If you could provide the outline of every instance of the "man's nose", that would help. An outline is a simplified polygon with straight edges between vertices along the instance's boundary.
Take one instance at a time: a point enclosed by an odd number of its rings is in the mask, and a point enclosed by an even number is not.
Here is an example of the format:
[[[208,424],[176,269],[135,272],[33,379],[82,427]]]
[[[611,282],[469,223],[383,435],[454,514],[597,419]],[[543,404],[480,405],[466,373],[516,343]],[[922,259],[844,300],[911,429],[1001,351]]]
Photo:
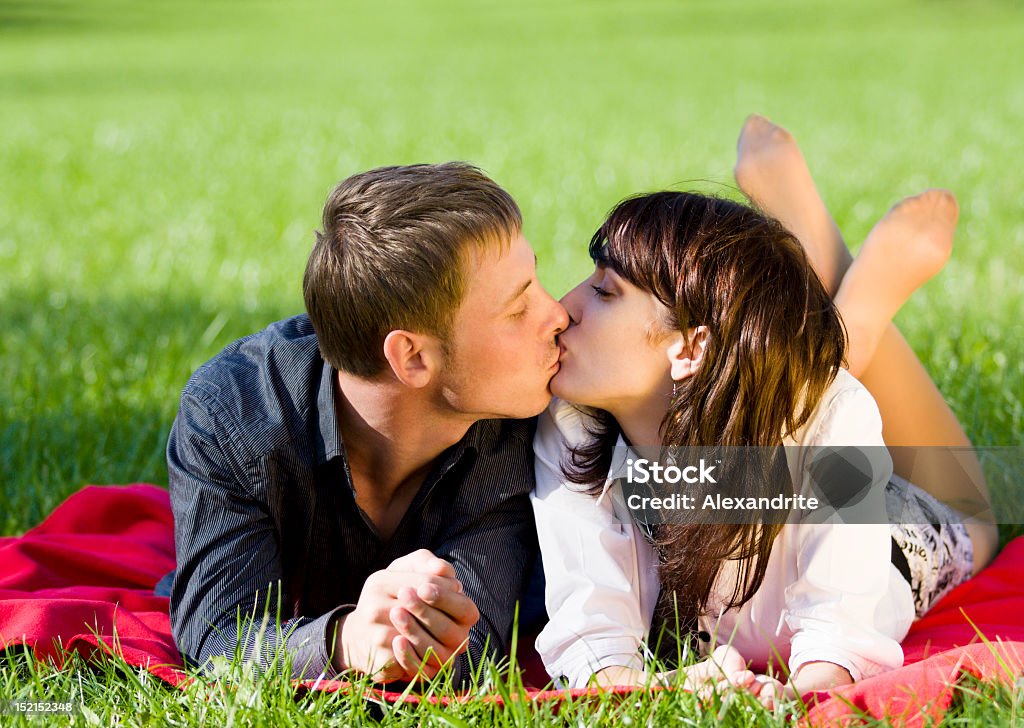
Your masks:
[[[546,296],[549,302],[549,311],[548,320],[549,324],[553,329],[556,335],[562,332],[568,327],[570,319],[565,307],[558,301],[545,289],[543,289]]]
[[[567,310],[562,303],[553,298],[551,299],[555,310],[555,327],[556,333],[560,333],[568,327],[571,319]]]
[[[577,324],[578,318],[578,296],[581,286],[577,286],[568,291],[559,301],[559,305],[566,311],[568,319],[565,326]]]

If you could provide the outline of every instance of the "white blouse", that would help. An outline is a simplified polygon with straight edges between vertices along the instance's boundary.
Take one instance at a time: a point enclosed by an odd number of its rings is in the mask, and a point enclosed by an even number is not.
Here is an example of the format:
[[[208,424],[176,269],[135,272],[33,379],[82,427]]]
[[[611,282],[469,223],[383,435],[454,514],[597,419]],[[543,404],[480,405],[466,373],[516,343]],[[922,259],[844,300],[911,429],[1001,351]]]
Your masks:
[[[916,615],[910,587],[891,562],[891,530],[887,523],[861,525],[827,522],[785,524],[773,544],[763,582],[752,598],[739,608],[722,609],[731,596],[736,576],[736,562],[725,562],[698,627],[715,636],[712,643],[733,645],[758,670],[777,654],[793,673],[806,662],[825,661],[843,666],[857,680],[903,665],[901,642]],[[534,443],[537,485],[532,499],[546,578],[545,598],[549,621],[535,643],[548,672],[574,687],[584,687],[593,673],[611,665],[643,670],[644,651],[659,590],[657,554],[632,518],[618,483],[609,479],[601,497],[592,496],[565,479],[560,468],[571,447],[587,442],[588,415],[556,398],[540,419]],[[807,465],[816,447],[875,446],[872,466],[872,485],[864,507],[884,508],[884,489],[893,469],[884,448],[879,411],[869,392],[847,370],[841,370],[807,423],[785,442],[786,456],[797,492],[809,492]],[[625,458],[625,447],[618,447],[615,456]]]

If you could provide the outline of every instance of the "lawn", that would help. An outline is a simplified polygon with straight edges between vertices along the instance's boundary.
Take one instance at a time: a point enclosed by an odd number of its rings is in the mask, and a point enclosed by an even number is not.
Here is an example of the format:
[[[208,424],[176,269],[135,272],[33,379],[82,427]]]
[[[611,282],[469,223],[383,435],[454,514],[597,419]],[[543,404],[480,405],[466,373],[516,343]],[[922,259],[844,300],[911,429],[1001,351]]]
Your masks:
[[[0,0],[0,492],[0,535],[20,534],[85,483],[167,482],[164,448],[182,385],[195,368],[232,340],[301,310],[301,274],[326,192],[344,176],[377,165],[466,158],[481,165],[519,200],[547,289],[558,296],[589,271],[585,245],[604,212],[628,193],[670,186],[734,192],[731,177],[736,134],[746,114],[757,110],[793,130],[846,238],[854,248],[891,202],[929,186],[948,186],[960,199],[962,214],[954,255],[944,272],[916,295],[896,319],[977,445],[1020,445],[1024,439],[1024,148],[1024,4],[1007,0],[875,0],[823,4],[814,0],[653,2],[644,0],[481,2],[320,2]],[[192,697],[116,671],[43,671],[24,683],[32,665],[16,658],[0,667],[0,696],[46,695],[47,685],[79,685],[98,721],[139,721],[170,711],[180,720],[195,719]],[[359,718],[354,701],[286,700],[269,689],[252,699],[269,711],[231,714],[246,722],[319,722],[331,708],[340,724]],[[473,722],[545,720],[545,714],[470,707],[446,717]],[[691,715],[677,699],[646,699],[617,717]],[[964,697],[958,712],[1009,710],[1022,697],[981,685],[998,699]],[[409,724],[447,716],[407,710],[390,717]],[[589,714],[570,709],[560,719],[575,723]]]

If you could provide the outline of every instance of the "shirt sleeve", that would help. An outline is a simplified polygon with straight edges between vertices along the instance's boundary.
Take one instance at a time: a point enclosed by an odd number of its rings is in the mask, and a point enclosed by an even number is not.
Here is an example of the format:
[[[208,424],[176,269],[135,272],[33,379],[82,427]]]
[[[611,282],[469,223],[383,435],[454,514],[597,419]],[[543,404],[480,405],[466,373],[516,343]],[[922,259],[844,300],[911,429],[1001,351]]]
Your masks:
[[[540,418],[534,444],[537,486],[531,498],[546,579],[545,600],[549,621],[536,640],[536,648],[548,672],[572,687],[584,687],[595,672],[614,665],[640,670],[644,667],[641,650],[650,629],[654,599],[643,600],[643,589],[657,593],[657,576],[653,569],[653,550],[632,521],[622,521],[615,513],[610,493],[599,499],[564,480],[560,462],[568,452],[569,444],[587,435],[575,410],[557,401]]]
[[[862,386],[842,391],[833,398],[812,442],[808,442],[808,461],[834,448],[855,446],[860,468],[868,485],[863,498],[856,505],[857,513],[841,511],[828,522],[800,524],[796,534],[798,580],[786,588],[786,620],[793,632],[789,668],[792,673],[808,662],[825,661],[845,667],[856,681],[903,665],[901,642],[913,618],[892,601],[897,598],[891,587],[891,533],[885,509],[885,487],[892,473],[892,463],[882,441],[880,414],[872,397]],[[814,465],[806,465],[802,477],[809,478]],[[905,615],[893,620],[894,611]]]
[[[262,669],[281,669],[285,653],[290,657],[292,678],[311,678],[330,672],[335,618],[352,610],[355,605],[343,605],[323,615],[279,621],[279,616],[290,608],[290,597],[283,592],[279,539],[265,506],[249,491],[244,452],[218,417],[216,401],[186,392],[170,434],[167,451],[170,493],[174,519],[177,566],[170,601],[171,630],[182,654],[195,665],[205,667],[210,656],[233,657],[238,650],[245,660],[256,662]]]

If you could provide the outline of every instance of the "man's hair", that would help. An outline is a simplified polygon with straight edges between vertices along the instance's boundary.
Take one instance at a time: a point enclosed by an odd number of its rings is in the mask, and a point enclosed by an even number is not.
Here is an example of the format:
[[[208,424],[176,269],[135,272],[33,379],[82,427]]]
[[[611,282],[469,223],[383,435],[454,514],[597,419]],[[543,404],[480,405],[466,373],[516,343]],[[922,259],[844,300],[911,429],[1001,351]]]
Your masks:
[[[367,378],[375,375],[386,366],[382,343],[390,331],[400,329],[430,334],[446,341],[465,290],[463,270],[467,247],[507,246],[522,226],[521,213],[513,198],[478,168],[463,162],[381,167],[346,178],[330,194],[323,210],[323,229],[316,232],[316,240],[305,271],[303,285],[305,306],[318,337],[321,356],[336,369]]]

